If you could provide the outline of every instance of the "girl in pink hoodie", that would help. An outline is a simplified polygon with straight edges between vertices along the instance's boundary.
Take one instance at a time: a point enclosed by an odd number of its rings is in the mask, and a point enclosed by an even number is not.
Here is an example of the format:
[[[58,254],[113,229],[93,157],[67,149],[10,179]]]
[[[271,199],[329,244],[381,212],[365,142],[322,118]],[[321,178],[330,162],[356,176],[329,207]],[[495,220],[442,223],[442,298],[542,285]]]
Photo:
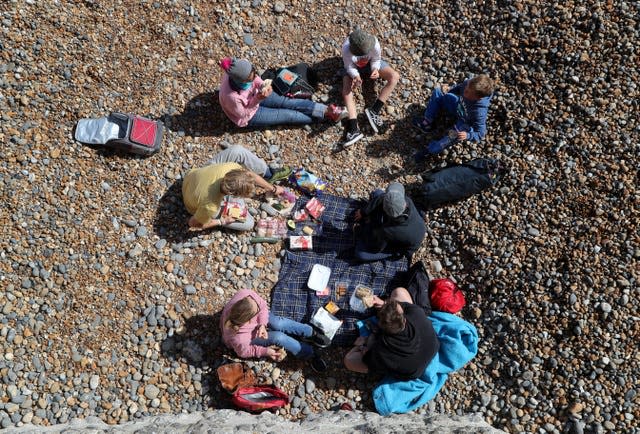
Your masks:
[[[219,92],[219,98],[220,104],[227,117],[239,127],[263,127],[288,124],[293,125],[304,125],[312,123],[316,119],[327,119],[337,122],[347,116],[346,108],[336,106],[332,104],[328,106],[306,99],[292,99],[274,93],[271,86],[267,84],[257,75],[253,66],[247,59],[227,58],[220,60],[220,66],[224,71]]]
[[[311,359],[311,364],[313,368],[319,371],[326,369],[326,364],[316,354],[312,346],[302,340],[322,348],[330,345],[330,339],[309,325],[271,314],[264,299],[252,290],[244,289],[237,292],[228,303],[223,310],[220,322],[223,342],[235,351],[240,358],[258,358],[267,357],[275,361],[280,361],[281,357],[274,346],[283,348],[298,358],[306,360]]]

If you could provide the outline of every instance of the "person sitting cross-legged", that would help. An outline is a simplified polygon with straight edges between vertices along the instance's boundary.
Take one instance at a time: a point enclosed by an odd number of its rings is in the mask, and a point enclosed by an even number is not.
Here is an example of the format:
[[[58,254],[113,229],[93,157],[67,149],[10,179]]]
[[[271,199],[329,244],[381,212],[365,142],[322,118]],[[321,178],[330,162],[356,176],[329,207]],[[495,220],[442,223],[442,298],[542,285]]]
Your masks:
[[[355,345],[346,355],[344,359],[344,365],[349,370],[362,373],[372,373],[392,376],[400,380],[409,380],[419,378],[438,351],[440,344],[432,324],[422,308],[414,303],[409,292],[405,288],[399,287],[394,289],[386,302],[374,295],[374,307],[378,308],[377,316],[379,329],[367,337],[360,337],[355,341]]]
[[[222,151],[212,158],[205,167],[192,169],[185,175],[182,186],[183,201],[187,210],[191,215],[188,221],[190,230],[201,230],[218,226],[241,231],[251,230],[255,224],[252,215],[247,213],[245,220],[239,220],[229,216],[222,216],[222,204],[225,200],[237,202],[241,208],[245,206],[243,198],[250,198],[258,187],[279,196],[285,190],[281,187],[270,184],[265,178],[271,178],[272,173],[266,162],[245,148],[239,145],[233,145]]]
[[[223,342],[235,351],[240,358],[258,358],[267,357],[274,361],[281,361],[285,355],[276,348],[282,348],[297,358],[310,361],[311,367],[319,373],[327,369],[326,363],[315,351],[312,345],[320,348],[324,348],[330,345],[330,339],[310,325],[300,323],[291,319],[281,317],[270,313],[266,303],[255,291],[244,289],[237,292],[228,303],[223,310],[220,322]]]
[[[354,258],[362,262],[375,261],[392,258],[409,257],[420,247],[426,233],[424,221],[411,199],[405,195],[404,187],[400,183],[394,182],[389,185],[385,192],[379,189],[371,193],[369,201],[365,207],[356,211],[354,228],[355,240]]]

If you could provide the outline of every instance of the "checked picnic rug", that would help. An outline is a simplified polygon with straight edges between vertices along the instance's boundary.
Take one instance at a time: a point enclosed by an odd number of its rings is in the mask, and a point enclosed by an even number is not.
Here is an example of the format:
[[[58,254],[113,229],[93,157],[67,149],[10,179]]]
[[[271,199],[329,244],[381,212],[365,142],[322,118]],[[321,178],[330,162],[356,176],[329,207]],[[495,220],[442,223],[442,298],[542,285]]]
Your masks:
[[[391,261],[387,260],[361,264],[353,263],[351,259],[354,242],[350,218],[355,210],[364,204],[355,200],[325,194],[319,198],[326,208],[322,216],[322,234],[313,237],[313,251],[295,251],[287,250],[279,275],[279,279],[272,290],[271,305],[271,313],[306,323],[317,309],[332,300],[341,308],[336,316],[344,321],[340,329],[333,340],[333,344],[346,346],[351,344],[357,336],[355,321],[372,316],[374,311],[362,313],[352,311],[349,306],[349,300],[357,285],[361,284],[373,288],[375,295],[381,295],[387,291],[391,291],[395,286],[394,278],[406,271],[408,266],[406,258]],[[313,264],[321,264],[332,269],[329,282],[330,294],[325,297],[318,297],[315,292],[306,286]],[[335,282],[348,282],[348,291],[345,297],[336,298]],[[303,208],[309,198],[301,196],[293,210]]]

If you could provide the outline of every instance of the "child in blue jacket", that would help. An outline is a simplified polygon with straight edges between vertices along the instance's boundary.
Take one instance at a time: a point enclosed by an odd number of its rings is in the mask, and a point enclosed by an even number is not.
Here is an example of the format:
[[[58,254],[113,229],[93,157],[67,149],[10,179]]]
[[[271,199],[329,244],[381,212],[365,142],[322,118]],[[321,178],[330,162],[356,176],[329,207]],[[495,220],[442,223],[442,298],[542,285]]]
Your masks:
[[[457,118],[453,128],[444,137],[430,142],[426,148],[415,154],[415,158],[418,163],[430,154],[436,154],[453,144],[463,140],[469,140],[478,142],[486,135],[486,121],[489,104],[493,94],[494,83],[488,76],[483,74],[459,84],[447,92],[447,87],[435,89],[428,103],[422,118],[413,119],[414,126],[427,133],[432,131],[435,118],[442,109]]]

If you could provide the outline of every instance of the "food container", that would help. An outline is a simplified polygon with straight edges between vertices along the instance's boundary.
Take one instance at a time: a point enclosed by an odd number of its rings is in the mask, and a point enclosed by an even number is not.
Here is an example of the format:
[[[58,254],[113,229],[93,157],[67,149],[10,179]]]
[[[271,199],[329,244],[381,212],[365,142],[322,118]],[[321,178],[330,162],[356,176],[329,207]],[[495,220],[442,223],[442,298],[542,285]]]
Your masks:
[[[309,288],[317,292],[321,292],[325,290],[329,281],[331,273],[331,269],[328,267],[319,264],[315,264],[312,269],[307,284]]]
[[[289,242],[290,248],[294,250],[313,250],[312,236],[289,236]]]
[[[334,287],[335,291],[336,299],[339,299],[343,297],[347,294],[349,286],[349,283],[344,281],[336,281]]]
[[[360,298],[356,296],[359,288],[369,290],[372,294],[373,292],[371,289],[364,285],[357,285],[350,298],[349,304],[352,310],[359,312],[364,312],[368,309]]]

